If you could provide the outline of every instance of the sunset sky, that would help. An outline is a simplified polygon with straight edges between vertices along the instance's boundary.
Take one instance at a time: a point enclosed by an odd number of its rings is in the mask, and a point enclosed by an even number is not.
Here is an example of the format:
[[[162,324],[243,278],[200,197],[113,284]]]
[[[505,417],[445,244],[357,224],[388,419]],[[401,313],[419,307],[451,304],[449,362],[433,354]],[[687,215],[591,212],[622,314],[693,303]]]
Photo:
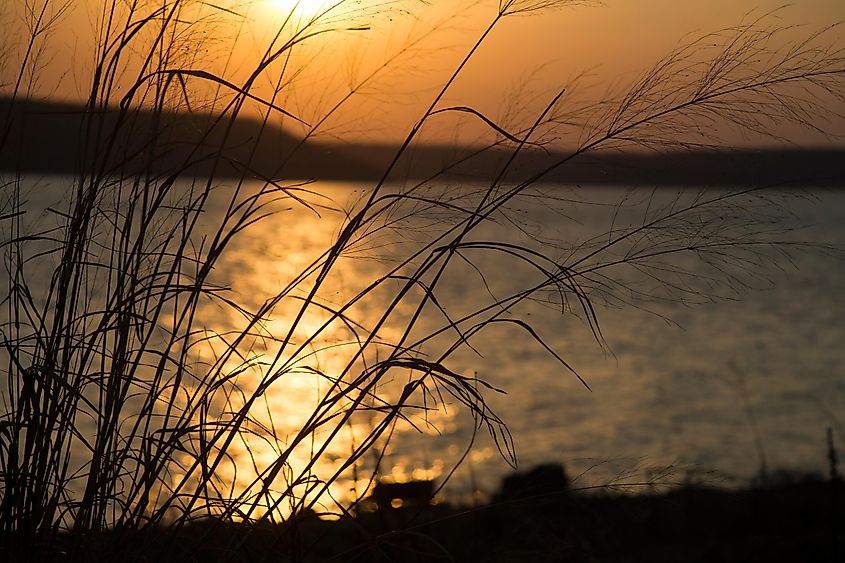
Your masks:
[[[580,75],[577,91],[600,97],[610,89],[623,87],[661,56],[693,38],[754,19],[783,5],[781,0],[712,0],[705,3],[683,0],[610,0],[569,5],[561,9],[507,18],[500,23],[444,98],[444,104],[473,106],[492,119],[518,122],[539,111],[560,88],[572,86],[573,78]],[[298,60],[289,62],[283,97],[292,112],[313,124],[355,83],[418,37],[412,48],[396,59],[320,127],[324,134],[338,138],[380,140],[401,138],[495,14],[496,1],[467,2],[456,0],[434,2],[367,0],[348,2],[329,12],[323,28],[369,26],[368,30],[328,33],[312,38],[297,52]],[[223,1],[212,3],[233,13],[210,9],[209,4],[192,2],[192,13],[208,22],[189,28],[203,43],[190,67],[216,71],[238,85],[242,82],[295,2],[288,0]],[[84,100],[89,92],[94,48],[104,0],[70,3],[44,44],[38,80],[30,91],[32,96]],[[776,12],[770,22],[785,26],[803,24],[795,33],[806,34],[845,19],[845,3],[840,0],[803,0]],[[8,37],[24,37],[25,0],[12,0],[16,8],[2,13],[5,27],[16,31]],[[2,78],[5,89],[12,83],[22,47],[8,44]],[[307,18],[331,3],[320,0],[305,0],[293,17]],[[472,120],[453,121],[444,129],[456,137],[473,128]],[[264,94],[281,71],[276,65],[255,85]],[[128,65],[123,92],[134,75]],[[843,31],[834,29],[829,38],[842,40]],[[807,142],[817,144],[829,141],[809,136]],[[841,123],[832,126],[838,132],[845,132]]]

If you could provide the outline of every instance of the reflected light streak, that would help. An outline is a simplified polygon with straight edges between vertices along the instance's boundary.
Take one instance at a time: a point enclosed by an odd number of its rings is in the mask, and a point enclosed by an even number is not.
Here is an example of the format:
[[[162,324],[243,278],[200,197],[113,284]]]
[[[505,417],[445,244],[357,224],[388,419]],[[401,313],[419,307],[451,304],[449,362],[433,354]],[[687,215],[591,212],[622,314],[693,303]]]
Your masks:
[[[317,511],[336,512],[335,501],[346,505],[367,493],[375,470],[376,455],[388,448],[381,477],[397,480],[436,478],[443,473],[444,460],[433,458],[425,468],[394,454],[379,438],[370,452],[342,472],[322,496],[315,497],[386,416],[385,405],[394,403],[406,382],[398,370],[368,392],[365,402],[382,410],[373,412],[353,403],[361,390],[350,383],[386,351],[368,350],[365,361],[355,355],[361,348],[350,328],[340,320],[331,320],[329,311],[312,306],[290,331],[303,303],[300,299],[282,299],[253,330],[239,353],[221,361],[219,372],[223,378],[231,376],[234,391],[214,407],[222,415],[242,409],[255,391],[271,381],[249,408],[249,420],[227,451],[227,459],[214,473],[220,489],[231,490],[259,506],[249,517],[258,517],[272,510],[272,517],[286,517],[297,499],[316,500]],[[262,304],[331,244],[343,215],[326,212],[321,218],[309,212],[285,212],[247,231],[235,241],[219,270],[217,284],[250,290],[236,299],[256,311]],[[209,303],[200,314],[215,335],[197,344],[198,356],[208,363],[217,361],[227,350],[228,334],[238,334],[246,321]],[[370,261],[350,260],[338,262],[336,286],[322,286],[335,308],[381,274]],[[454,412],[410,412],[412,423],[429,435],[449,430]],[[382,308],[371,303],[347,312],[364,327],[373,327]],[[281,462],[284,468],[273,481],[269,493],[258,496],[264,483],[263,471]],[[408,422],[398,421],[395,431],[417,433]],[[389,339],[402,333],[390,326],[379,334]],[[347,421],[343,418],[350,408],[359,411]],[[319,413],[320,424],[313,425],[313,413]],[[290,332],[291,341],[283,347],[283,341]],[[302,433],[311,420],[312,426]]]

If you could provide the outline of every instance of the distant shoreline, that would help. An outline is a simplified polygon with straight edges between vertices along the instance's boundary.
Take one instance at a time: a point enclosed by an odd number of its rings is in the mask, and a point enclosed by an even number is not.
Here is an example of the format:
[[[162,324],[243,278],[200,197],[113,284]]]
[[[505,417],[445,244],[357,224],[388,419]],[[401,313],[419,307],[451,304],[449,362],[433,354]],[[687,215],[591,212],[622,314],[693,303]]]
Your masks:
[[[52,103],[0,98],[0,124],[9,123],[0,152],[0,171],[49,174],[73,174],[93,170],[111,175],[130,176],[147,173],[159,175],[177,170],[177,176],[250,177],[281,180],[378,181],[399,147],[383,144],[302,142],[276,126],[263,127],[257,119],[240,118],[231,124],[205,113],[137,113],[127,118],[115,110],[94,114],[87,135],[105,148],[92,154],[84,154],[84,107],[63,103]],[[538,183],[573,185],[708,186],[845,187],[845,149],[751,149],[735,151],[695,150],[654,153],[599,153],[582,155],[540,177]],[[424,180],[446,169],[439,182],[482,182],[494,179],[512,152],[504,148],[482,151],[473,147],[427,145],[414,147],[399,162],[389,180],[393,183]],[[522,152],[505,179],[512,182],[528,179],[566,158],[566,153],[530,149]],[[252,155],[250,149],[260,134],[259,149]],[[117,136],[109,137],[123,119]]]

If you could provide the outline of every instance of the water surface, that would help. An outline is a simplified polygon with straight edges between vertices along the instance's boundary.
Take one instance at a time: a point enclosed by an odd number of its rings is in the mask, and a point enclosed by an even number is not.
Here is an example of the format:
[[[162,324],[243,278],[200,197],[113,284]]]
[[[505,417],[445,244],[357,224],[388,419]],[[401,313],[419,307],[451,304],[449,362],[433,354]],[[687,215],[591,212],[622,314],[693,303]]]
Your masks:
[[[643,300],[626,303],[595,301],[606,345],[599,346],[582,315],[564,314],[548,303],[529,303],[522,310],[537,332],[589,383],[589,391],[541,347],[513,326],[492,327],[471,341],[478,354],[465,351],[453,357],[453,371],[478,376],[508,394],[487,393],[491,405],[512,431],[520,468],[547,461],[562,462],[579,486],[621,483],[699,481],[729,486],[744,484],[762,469],[820,473],[827,471],[826,428],[833,427],[840,442],[845,404],[843,296],[845,261],[809,247],[764,265],[757,275],[714,291],[722,298]],[[326,213],[322,218],[301,209],[279,214],[238,241],[230,259],[228,276],[261,294],[271,293],[299,259],[316,254],[336,235],[341,215]],[[524,218],[519,230],[503,221],[482,228],[479,240],[501,236],[513,242],[538,245],[529,236],[575,242],[618,227],[627,219],[609,202],[642,201],[646,190],[631,195],[624,190],[604,187],[558,192],[567,201],[514,203],[512,216]],[[399,431],[387,449],[383,471],[398,479],[443,477],[470,441],[472,424],[466,413],[456,406],[431,416],[435,429]],[[845,241],[845,193],[815,190],[808,199],[787,198],[784,203],[797,222],[808,226],[792,238],[842,245]],[[489,288],[468,270],[444,279],[436,295],[456,311],[480,293],[505,291],[531,280],[532,272],[485,255],[476,257]],[[483,430],[448,490],[460,495],[478,488],[491,492],[508,467]],[[401,254],[403,247],[374,245],[343,264],[344,287],[338,287],[338,301],[386,267],[382,255]],[[408,249],[426,238],[425,228],[410,222],[385,237],[392,243],[404,242]],[[326,186],[326,194],[350,207],[361,193],[352,186]],[[702,277],[712,275],[714,270],[692,263]]]
[[[521,318],[584,379],[590,389],[517,324],[496,323],[472,337],[470,345],[451,355],[447,364],[454,373],[482,379],[505,394],[483,388],[486,400],[511,431],[520,469],[542,462],[560,462],[579,487],[696,481],[727,486],[743,485],[765,470],[822,473],[827,470],[827,427],[842,444],[845,402],[844,259],[813,245],[805,247],[761,248],[734,255],[730,246],[716,262],[683,256],[656,263],[665,277],[659,283],[637,269],[600,268],[590,291],[603,340],[597,339],[578,300],[545,291],[516,306],[501,318]],[[370,193],[350,184],[309,185],[311,209],[290,198],[273,204],[274,213],[235,237],[211,277],[247,310],[257,311],[330,246],[349,217]],[[478,243],[497,240],[547,253],[569,264],[606,239],[694,197],[694,189],[649,191],[606,187],[569,188],[551,187],[514,201],[469,237]],[[367,475],[380,457],[379,476],[398,480],[430,478],[441,481],[474,443],[443,493],[456,498],[494,489],[509,467],[484,428],[473,438],[473,422],[466,409],[444,394],[431,412],[410,411],[410,424],[398,424],[389,443],[381,442],[331,490],[342,499],[367,486]],[[233,447],[236,465],[269,464],[309,415],[329,385],[331,374],[341,372],[354,353],[353,332],[336,322],[304,350],[307,366],[329,377],[313,377],[303,372],[282,378],[265,393],[263,421],[277,432],[276,446]],[[456,215],[441,207],[375,224],[368,235],[343,254],[321,292],[322,303],[338,308],[452,225]],[[535,269],[504,253],[469,250],[452,262],[436,285],[437,308],[430,303],[407,339],[411,342],[450,323],[472,310],[542,278]],[[806,194],[768,191],[765,196],[783,207],[767,211],[765,200],[747,204],[771,237],[845,246],[845,193],[812,189]],[[331,474],[378,421],[376,414],[352,418],[315,467],[317,475]],[[288,298],[271,309],[262,325],[266,335],[251,340],[247,356],[270,361],[279,347],[268,335],[286,333],[302,301]],[[34,182],[28,225],[57,220],[46,208],[63,204],[61,177]],[[348,309],[355,321],[371,329],[402,284],[396,279]],[[203,325],[219,335],[243,325],[243,317],[210,302],[200,310]],[[421,290],[400,305],[378,334],[387,342],[397,340],[423,294]],[[292,339],[304,343],[327,317],[318,314],[304,317]],[[211,201],[201,227],[213,232],[225,208],[226,197]],[[421,354],[435,354],[456,335],[451,330],[414,348]],[[385,396],[408,381],[395,374],[384,383]],[[458,202],[474,188],[456,187],[441,191]],[[194,360],[211,363],[217,352],[211,342]],[[289,295],[303,297],[310,286],[306,283]],[[700,292],[675,292],[674,283]],[[619,257],[637,248],[629,245],[612,256]],[[307,450],[293,463],[307,464]],[[698,195],[707,199],[724,192],[704,192]],[[726,236],[745,236],[741,229]]]

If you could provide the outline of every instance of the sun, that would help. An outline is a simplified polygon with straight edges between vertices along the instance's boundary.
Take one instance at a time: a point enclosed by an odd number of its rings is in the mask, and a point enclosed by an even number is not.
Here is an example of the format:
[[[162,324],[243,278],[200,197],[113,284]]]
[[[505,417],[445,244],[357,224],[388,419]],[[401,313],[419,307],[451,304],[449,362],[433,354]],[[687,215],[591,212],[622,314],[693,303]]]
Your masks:
[[[338,0],[266,0],[267,4],[274,10],[286,16],[292,14],[299,17],[308,18],[314,17],[338,3]]]

